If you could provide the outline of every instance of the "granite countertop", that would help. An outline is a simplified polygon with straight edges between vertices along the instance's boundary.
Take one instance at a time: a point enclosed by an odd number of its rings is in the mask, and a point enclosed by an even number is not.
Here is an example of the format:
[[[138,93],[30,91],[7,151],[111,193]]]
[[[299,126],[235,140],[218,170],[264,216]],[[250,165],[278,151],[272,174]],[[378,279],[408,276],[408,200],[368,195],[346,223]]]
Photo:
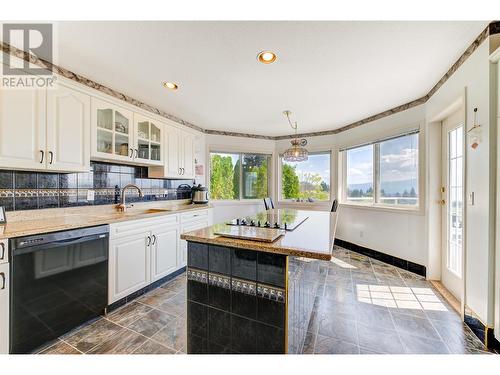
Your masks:
[[[158,202],[136,203],[125,212],[118,212],[115,207],[110,205],[104,206],[80,207],[8,212],[7,215],[7,224],[0,226],[0,239],[12,238],[86,227],[109,224],[133,220],[153,218],[194,210],[206,209],[212,206],[209,204],[187,204],[187,201],[177,201],[173,203],[166,201],[156,201]]]
[[[224,237],[214,234],[229,225],[225,224],[218,224],[205,228],[185,233],[181,235],[182,239],[195,242],[212,244],[244,249],[274,253],[323,260],[331,260],[337,221],[337,213],[315,211],[295,210],[297,214],[309,216],[304,222],[292,231],[286,231],[285,234],[273,242],[265,242]],[[278,208],[273,211],[280,211]]]

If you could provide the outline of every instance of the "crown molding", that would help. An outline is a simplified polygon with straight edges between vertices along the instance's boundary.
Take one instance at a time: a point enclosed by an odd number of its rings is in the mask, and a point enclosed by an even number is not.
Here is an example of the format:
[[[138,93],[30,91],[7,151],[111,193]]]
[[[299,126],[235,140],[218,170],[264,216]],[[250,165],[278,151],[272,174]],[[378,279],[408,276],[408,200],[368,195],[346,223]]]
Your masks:
[[[163,111],[106,86],[102,85],[83,76],[75,73],[52,63],[39,58],[27,52],[18,49],[0,40],[0,47],[3,52],[24,60],[41,67],[46,68],[64,77],[99,91],[177,123],[205,134],[271,140],[277,140],[292,139],[296,135],[271,136],[216,130],[206,129]],[[458,69],[489,36],[500,33],[500,21],[492,21],[487,26],[469,46],[456,61],[426,95],[420,98],[335,129],[298,134],[299,137],[311,137],[337,134],[346,131],[350,130],[374,121],[417,106],[426,103],[437,91]]]

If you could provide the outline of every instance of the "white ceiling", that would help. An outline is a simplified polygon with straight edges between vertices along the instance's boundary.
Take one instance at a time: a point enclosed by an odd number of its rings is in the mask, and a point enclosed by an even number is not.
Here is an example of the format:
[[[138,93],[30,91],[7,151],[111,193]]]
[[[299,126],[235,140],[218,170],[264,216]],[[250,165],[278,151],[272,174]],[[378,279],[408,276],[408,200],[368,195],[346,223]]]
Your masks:
[[[289,108],[299,125],[299,133],[334,129],[424,96],[442,76],[486,26],[487,22],[469,22],[60,22],[57,29],[59,65],[131,96],[206,129],[220,130],[276,136],[290,134],[291,130],[281,113]],[[257,62],[256,53],[266,49],[275,51],[279,59],[273,64],[267,66]],[[174,93],[161,87],[162,80],[179,83],[179,90]]]

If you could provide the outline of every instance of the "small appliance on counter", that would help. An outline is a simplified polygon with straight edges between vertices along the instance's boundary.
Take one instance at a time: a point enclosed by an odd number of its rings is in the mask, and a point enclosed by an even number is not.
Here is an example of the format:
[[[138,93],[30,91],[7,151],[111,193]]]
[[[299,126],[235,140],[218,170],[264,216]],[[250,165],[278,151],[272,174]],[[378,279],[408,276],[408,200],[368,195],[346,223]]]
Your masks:
[[[192,202],[195,204],[207,204],[209,201],[209,193],[207,188],[202,186],[200,183],[197,187],[196,185],[191,188],[192,194]]]
[[[176,191],[177,199],[191,199],[192,197],[192,189],[190,185],[188,184],[182,184],[178,186]]]

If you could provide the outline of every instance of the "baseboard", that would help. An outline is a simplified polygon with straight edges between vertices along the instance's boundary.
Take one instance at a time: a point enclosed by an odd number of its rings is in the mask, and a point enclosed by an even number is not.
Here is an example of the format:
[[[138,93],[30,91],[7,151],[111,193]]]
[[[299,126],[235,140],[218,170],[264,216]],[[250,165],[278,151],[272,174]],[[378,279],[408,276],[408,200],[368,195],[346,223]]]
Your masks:
[[[470,308],[466,306],[465,310],[464,319],[465,324],[469,327],[479,340],[489,349],[500,349],[500,342],[495,338],[494,333],[494,329],[484,324]]]
[[[132,301],[144,294],[159,287],[168,281],[185,272],[186,268],[187,267],[183,267],[178,270],[166,276],[143,288],[115,302],[109,305],[106,309],[106,314],[122,306],[127,303]]]
[[[336,238],[335,239],[335,245],[339,246],[344,248],[370,257],[376,259],[380,261],[422,276],[426,278],[426,267],[422,265],[396,257],[371,249],[346,241]]]

